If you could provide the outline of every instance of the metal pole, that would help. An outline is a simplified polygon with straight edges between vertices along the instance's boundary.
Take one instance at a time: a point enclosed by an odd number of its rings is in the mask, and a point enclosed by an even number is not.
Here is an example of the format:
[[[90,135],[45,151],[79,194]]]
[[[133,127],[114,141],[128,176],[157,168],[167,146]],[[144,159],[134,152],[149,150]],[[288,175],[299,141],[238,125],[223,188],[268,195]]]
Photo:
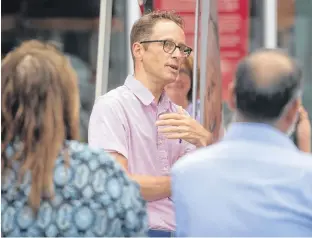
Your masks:
[[[95,95],[96,98],[107,92],[108,78],[109,67],[110,47],[111,26],[112,12],[112,0],[101,0],[100,8],[99,29],[98,51],[97,62],[96,88]]]
[[[264,0],[264,47],[267,48],[276,48],[277,46],[277,1],[275,0]]]
[[[201,3],[201,31],[200,29],[201,35],[201,43],[200,47],[201,51],[200,58],[200,122],[203,126],[204,122],[204,113],[205,109],[204,104],[206,90],[207,72],[207,65],[208,43],[208,38],[209,24],[210,4],[210,0],[202,0]]]
[[[133,74],[134,72],[134,68],[132,55],[131,50],[130,35],[132,27],[136,20],[140,18],[141,14],[140,7],[137,1],[131,0],[127,0],[127,24],[127,38],[129,39],[128,42],[128,53],[127,68],[128,74]]]
[[[197,87],[198,89],[197,81],[197,77],[198,59],[198,42],[199,34],[198,30],[199,26],[199,18],[200,4],[200,0],[196,0],[196,4],[195,21],[195,26],[194,45],[194,55],[193,74],[193,81],[192,98],[192,102],[193,110],[192,114],[193,118],[196,118],[197,106]]]

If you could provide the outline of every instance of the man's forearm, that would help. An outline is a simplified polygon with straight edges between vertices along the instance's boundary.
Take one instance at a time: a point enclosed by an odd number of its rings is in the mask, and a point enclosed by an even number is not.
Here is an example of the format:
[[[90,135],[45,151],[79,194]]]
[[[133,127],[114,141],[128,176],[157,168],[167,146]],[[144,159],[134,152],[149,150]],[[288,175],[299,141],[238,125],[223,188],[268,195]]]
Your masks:
[[[128,169],[128,165],[127,160],[124,156],[116,152],[110,152],[111,155],[115,158],[117,162],[121,164],[128,176],[133,180],[137,182],[140,186],[141,194],[146,201],[153,201],[162,199],[171,196],[171,180],[169,176],[153,176],[145,175],[131,174]]]
[[[153,201],[158,200],[172,196],[171,195],[171,181],[169,176],[161,176],[157,177],[155,176],[135,175],[128,174],[130,178],[137,182],[140,186],[141,193],[143,197],[146,201]]]

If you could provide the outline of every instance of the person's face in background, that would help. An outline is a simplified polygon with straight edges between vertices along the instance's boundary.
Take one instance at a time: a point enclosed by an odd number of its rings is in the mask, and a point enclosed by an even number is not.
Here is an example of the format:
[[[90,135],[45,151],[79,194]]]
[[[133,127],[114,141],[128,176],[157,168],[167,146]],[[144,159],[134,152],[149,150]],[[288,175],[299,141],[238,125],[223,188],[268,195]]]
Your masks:
[[[188,104],[188,100],[187,96],[189,92],[191,89],[191,71],[187,68],[185,64],[183,64],[180,69],[178,78],[173,82],[169,84],[165,87],[165,90],[167,95],[174,103],[183,107],[188,106],[184,104]]]
[[[184,58],[183,54],[182,54],[177,47],[173,53],[168,53],[164,51],[164,43],[160,42],[156,42],[152,43],[143,43],[144,47],[144,51],[142,55],[142,65],[150,81],[154,81],[153,83],[163,87],[168,84],[174,82],[178,77],[180,68]],[[177,45],[185,45],[185,35],[183,29],[174,22],[167,20],[161,20],[154,25],[153,34],[149,38],[150,41],[157,40],[167,40],[173,42]]]

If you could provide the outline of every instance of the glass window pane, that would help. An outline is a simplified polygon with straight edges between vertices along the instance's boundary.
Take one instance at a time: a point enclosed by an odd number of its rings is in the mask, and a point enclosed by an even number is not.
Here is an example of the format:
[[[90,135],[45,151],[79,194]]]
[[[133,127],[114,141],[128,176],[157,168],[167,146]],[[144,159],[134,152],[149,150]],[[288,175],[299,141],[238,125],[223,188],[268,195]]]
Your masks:
[[[82,141],[87,141],[88,124],[91,111],[93,106],[95,94],[95,85],[97,58],[100,0],[43,0],[7,0],[2,2],[2,52],[1,50],[2,57],[21,42],[30,39],[37,39],[45,41],[52,41],[67,55],[77,73],[79,79],[80,97],[81,104],[80,113],[80,128]],[[126,44],[127,40],[125,28],[126,6],[126,1],[122,0],[114,0],[112,12],[112,26],[108,89],[114,88],[122,84],[126,76],[127,70]]]
[[[288,49],[289,53],[293,55],[297,59],[301,65],[303,69],[304,85],[303,100],[303,104],[309,113],[310,117],[310,122],[312,117],[312,70],[312,23],[312,0],[278,0],[278,46],[285,49]]]

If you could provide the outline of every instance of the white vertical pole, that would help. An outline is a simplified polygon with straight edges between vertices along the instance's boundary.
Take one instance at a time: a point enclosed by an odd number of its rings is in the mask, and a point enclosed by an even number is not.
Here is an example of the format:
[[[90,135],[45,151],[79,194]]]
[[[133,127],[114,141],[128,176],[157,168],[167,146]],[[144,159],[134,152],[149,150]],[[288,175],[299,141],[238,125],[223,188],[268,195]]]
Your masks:
[[[96,98],[103,94],[107,92],[108,76],[109,67],[110,47],[111,26],[112,12],[112,0],[101,0],[100,8],[99,29],[98,51],[97,62],[96,88],[95,96]]]
[[[138,3],[138,1],[131,0],[127,0],[127,11],[127,28],[128,50],[128,57],[127,64],[128,74],[132,74],[134,73],[133,69],[134,71],[133,61],[131,51],[130,39],[130,35],[132,27],[136,20],[138,20],[141,16],[141,12],[140,7]]]
[[[196,0],[195,22],[194,49],[194,55],[193,74],[192,76],[193,80],[192,98],[193,114],[193,118],[196,118],[197,106],[197,87],[198,89],[197,81],[197,77],[198,59],[198,49],[199,27],[199,18],[200,4],[200,0]]]
[[[205,100],[206,89],[207,79],[207,63],[208,45],[209,22],[210,6],[210,0],[202,0],[201,3],[201,39],[200,43],[201,43],[200,47],[201,51],[200,58],[200,122],[203,126],[204,121],[204,117],[205,107],[204,108]]]
[[[264,47],[267,48],[276,48],[277,46],[277,0],[263,0],[264,6]]]

